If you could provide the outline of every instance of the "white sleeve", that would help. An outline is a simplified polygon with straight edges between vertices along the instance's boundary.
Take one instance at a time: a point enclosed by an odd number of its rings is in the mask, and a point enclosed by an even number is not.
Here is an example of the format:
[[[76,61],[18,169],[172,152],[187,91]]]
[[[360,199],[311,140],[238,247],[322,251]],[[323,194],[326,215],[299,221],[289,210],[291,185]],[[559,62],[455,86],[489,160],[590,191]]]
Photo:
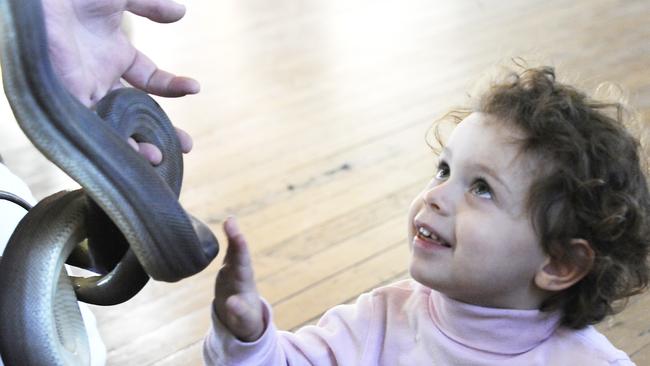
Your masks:
[[[25,209],[12,202],[4,200],[0,200],[0,253],[4,252],[8,241],[16,226],[26,213]],[[4,164],[0,164],[0,190],[12,193],[22,198],[29,203],[33,205],[37,202],[28,187],[23,181],[12,173]]]

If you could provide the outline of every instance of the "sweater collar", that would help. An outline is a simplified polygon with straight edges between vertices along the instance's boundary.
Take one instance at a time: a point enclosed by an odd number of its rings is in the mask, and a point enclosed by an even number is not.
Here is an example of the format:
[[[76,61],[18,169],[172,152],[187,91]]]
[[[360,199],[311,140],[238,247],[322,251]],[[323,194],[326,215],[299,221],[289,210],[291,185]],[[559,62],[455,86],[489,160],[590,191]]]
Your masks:
[[[518,354],[523,353],[533,348],[549,338],[559,325],[560,317],[560,312],[543,312],[539,310],[528,310],[489,308],[460,302],[452,299],[436,291],[431,291],[429,305],[431,317],[438,328],[448,337],[459,343],[476,349],[499,354]]]

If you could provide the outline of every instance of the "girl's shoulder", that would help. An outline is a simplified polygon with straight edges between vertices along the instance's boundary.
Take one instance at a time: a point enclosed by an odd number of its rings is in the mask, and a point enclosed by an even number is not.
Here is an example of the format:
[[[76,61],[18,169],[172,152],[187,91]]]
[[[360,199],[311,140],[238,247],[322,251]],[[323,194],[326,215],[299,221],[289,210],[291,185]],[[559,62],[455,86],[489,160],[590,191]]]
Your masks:
[[[406,309],[412,306],[425,305],[429,303],[429,297],[431,296],[432,290],[411,279],[405,279],[380,287],[376,288],[370,292],[361,296],[367,296],[367,300],[374,304],[374,307],[380,309],[390,306]]]
[[[592,364],[615,365],[634,365],[627,354],[615,346],[601,333],[592,326],[588,326],[582,329],[576,330],[560,326],[548,341],[552,342],[552,348],[557,352],[552,352],[559,357],[570,357],[573,361],[577,358],[581,358],[587,357]]]

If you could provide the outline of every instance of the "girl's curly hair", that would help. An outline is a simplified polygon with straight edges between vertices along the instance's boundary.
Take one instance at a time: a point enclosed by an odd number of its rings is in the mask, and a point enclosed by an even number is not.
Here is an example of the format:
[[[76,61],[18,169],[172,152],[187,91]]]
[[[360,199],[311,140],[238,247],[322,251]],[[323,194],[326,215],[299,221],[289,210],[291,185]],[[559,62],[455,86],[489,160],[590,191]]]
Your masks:
[[[571,239],[580,238],[588,241],[595,254],[594,261],[588,274],[572,287],[547,299],[542,306],[542,310],[561,309],[563,314],[562,325],[577,329],[599,322],[606,316],[616,312],[614,303],[647,289],[649,277],[648,256],[650,248],[650,195],[645,174],[646,161],[642,157],[640,144],[625,127],[626,109],[624,104],[616,102],[606,103],[593,100],[574,88],[556,81],[554,69],[549,66],[510,73],[506,80],[493,84],[480,96],[477,107],[453,111],[445,115],[458,122],[472,112],[481,112],[493,116],[496,120],[513,125],[523,133],[524,137],[518,141],[524,154],[530,154],[540,161],[540,175],[533,183],[529,192],[527,204],[533,225],[547,254],[560,262],[580,264],[581,259],[568,250]],[[436,138],[440,139],[436,124]]]

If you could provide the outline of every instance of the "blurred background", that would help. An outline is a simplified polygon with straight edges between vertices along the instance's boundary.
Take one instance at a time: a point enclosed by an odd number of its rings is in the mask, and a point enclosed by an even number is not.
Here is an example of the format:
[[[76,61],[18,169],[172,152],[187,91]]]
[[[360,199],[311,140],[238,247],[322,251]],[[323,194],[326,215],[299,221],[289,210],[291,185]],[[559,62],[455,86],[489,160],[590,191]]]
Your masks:
[[[187,16],[177,24],[159,25],[133,16],[126,19],[134,44],[164,69],[198,79],[203,87],[199,95],[176,99],[157,98],[174,123],[194,136],[195,148],[185,159],[185,177],[181,200],[186,210],[208,223],[226,247],[220,225],[228,215],[236,215],[251,245],[259,291],[273,305],[277,327],[290,330],[315,321],[328,307],[354,300],[360,293],[407,276],[406,214],[410,201],[433,175],[436,159],[424,140],[430,123],[451,107],[465,102],[476,81],[501,65],[512,66],[512,58],[523,58],[531,65],[554,65],[560,78],[591,92],[603,81],[620,85],[648,125],[650,110],[650,2],[646,0],[534,0],[510,1],[484,0],[431,1],[419,0],[329,0],[315,1],[279,0],[185,1]],[[225,250],[209,268],[197,275],[175,284],[152,282],[136,297],[123,305],[105,308],[93,307],[108,349],[109,365],[201,365],[201,342],[210,325],[210,309],[214,279]],[[77,185],[35,151],[15,123],[5,98],[0,101],[0,151],[7,165],[30,185],[38,199],[60,190],[73,188]],[[650,295],[633,298],[625,312],[598,325],[614,344],[628,353],[638,365],[650,365]]]

